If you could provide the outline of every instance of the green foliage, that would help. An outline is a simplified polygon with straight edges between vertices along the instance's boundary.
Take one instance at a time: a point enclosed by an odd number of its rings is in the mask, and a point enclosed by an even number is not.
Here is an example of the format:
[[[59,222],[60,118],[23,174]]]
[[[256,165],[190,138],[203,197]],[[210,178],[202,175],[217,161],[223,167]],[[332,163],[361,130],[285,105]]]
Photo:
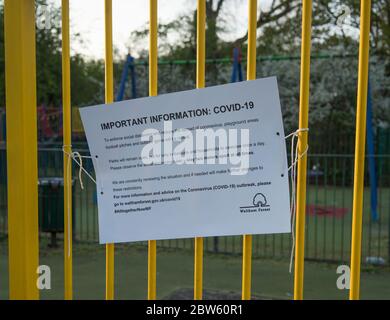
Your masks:
[[[353,134],[355,128],[353,119],[356,106],[357,59],[340,60],[328,59],[323,61],[312,62],[310,121],[322,130],[336,130],[341,127],[346,132]],[[313,2],[312,25],[312,54],[327,53],[336,55],[348,53],[357,54],[359,44],[359,29],[360,1],[321,0]],[[257,46],[258,55],[300,55],[302,2],[297,0],[279,0],[263,6],[257,22],[258,29]],[[390,62],[388,58],[390,51],[390,0],[379,0],[372,3],[371,43],[371,56],[370,76],[375,99],[374,126],[387,125],[390,121],[389,79]],[[206,56],[210,59],[231,57],[233,46],[242,47],[242,56],[246,58],[247,34],[230,42],[223,41],[222,37],[228,25],[228,11],[234,0],[206,0],[207,21],[206,30]],[[160,27],[160,32],[163,37],[160,41],[160,58],[165,60],[192,59],[196,58],[196,11],[192,11],[186,16],[182,16]],[[299,62],[293,69],[291,63],[279,62],[271,64],[259,62],[257,76],[278,75],[284,114],[285,125],[292,129],[296,128],[299,99]],[[191,66],[181,66],[181,70],[170,71],[161,85],[161,89],[168,93],[173,88],[187,86],[194,87],[195,71]],[[220,65],[208,64],[206,72],[207,85],[212,85],[229,82],[231,67],[227,65],[227,69]],[[147,27],[141,32],[132,33],[132,39],[139,41],[148,37]],[[336,23],[338,19],[345,11],[346,7],[350,13],[341,26]],[[167,35],[177,35],[174,42],[167,46]],[[147,51],[143,51],[139,58],[147,58]],[[175,82],[167,88],[171,81]],[[163,73],[162,66],[159,73]],[[174,79],[170,80],[175,73]]]
[[[355,110],[357,71],[357,59],[351,62],[344,60],[312,64],[311,93],[311,122],[325,129],[329,127],[336,128],[342,126],[350,132],[354,130],[351,118]],[[312,29],[312,54],[324,52],[335,54],[346,53],[357,53],[360,9],[360,0],[320,0],[313,2]],[[302,1],[294,0],[273,1],[267,6],[263,6],[257,23],[258,27],[257,51],[259,55],[300,55]],[[372,86],[378,106],[374,111],[375,125],[389,124],[390,113],[389,86],[390,62],[388,58],[390,51],[390,0],[379,0],[372,3],[371,52],[381,57],[376,60],[371,59],[371,74]],[[62,98],[61,93],[61,40],[60,9],[50,5],[52,23],[50,28],[36,28],[37,66],[37,103],[60,107]],[[229,29],[234,28],[230,21],[234,14],[234,0],[206,0],[206,57],[210,59],[231,57],[233,46],[241,46],[244,59],[246,55],[247,34],[231,41],[224,41],[223,37]],[[166,60],[187,60],[196,58],[196,11],[192,10],[166,23],[160,23],[158,31],[159,41],[159,58]],[[77,54],[71,57],[71,83],[72,105],[81,106],[102,103],[104,99],[104,62],[100,60],[92,60]],[[287,126],[295,127],[299,98],[299,63],[294,68],[282,62],[270,65],[259,61],[258,76],[277,74],[280,79],[281,91],[285,119]],[[186,67],[176,68],[172,66],[160,67],[159,73],[160,85],[159,92],[169,92],[195,86],[195,64]],[[148,24],[130,34],[131,53],[136,52],[140,60],[148,60]],[[207,66],[206,79],[208,85],[229,82],[231,67],[212,63]],[[5,106],[3,7],[0,3],[0,106]],[[140,96],[147,94],[147,71],[137,78],[137,84]],[[335,24],[345,6],[349,8],[350,15],[341,27]],[[121,74],[124,61],[114,64],[114,74]],[[80,35],[75,35],[71,42],[82,42]],[[46,0],[39,0],[36,5],[46,5]]]
[[[37,106],[42,104],[54,107],[60,107],[62,104],[62,74],[61,25],[60,21],[61,17],[61,13],[60,8],[50,5],[47,7],[50,11],[50,28],[42,28],[36,27],[36,45],[37,99]],[[104,98],[104,65],[103,61],[97,61],[89,60],[79,55],[75,55],[71,57],[71,83],[72,105],[79,106],[103,102]],[[4,7],[0,3],[0,107],[5,106],[5,69],[4,36]],[[36,10],[38,22],[45,18],[42,11]],[[37,7],[41,5],[46,7],[47,3],[46,0],[41,0],[36,2]],[[72,40],[73,43],[83,41],[77,33]]]

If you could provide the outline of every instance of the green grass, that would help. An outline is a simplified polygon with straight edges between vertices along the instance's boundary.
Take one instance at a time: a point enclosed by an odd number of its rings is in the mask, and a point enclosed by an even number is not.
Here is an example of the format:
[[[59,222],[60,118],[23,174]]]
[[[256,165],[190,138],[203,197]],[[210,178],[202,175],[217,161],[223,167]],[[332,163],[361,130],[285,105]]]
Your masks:
[[[105,285],[105,248],[96,244],[77,244],[74,251],[74,299],[104,299]],[[147,276],[147,252],[144,247],[126,246],[117,246],[115,260],[115,295],[117,299],[142,299],[146,298]],[[175,250],[159,249],[157,260],[157,283],[158,299],[163,298],[179,288],[191,288],[193,284],[193,254],[191,250]],[[252,290],[255,295],[273,298],[290,299],[293,291],[293,276],[288,273],[288,261],[284,260],[254,259],[252,269],[253,279]],[[206,254],[204,260],[204,288],[216,290],[226,290],[240,292],[241,288],[241,256],[216,255]],[[305,299],[347,299],[348,291],[336,289],[336,271],[337,265],[306,262],[305,267]],[[361,299],[390,299],[390,268],[385,268],[362,269],[361,280]],[[41,241],[40,262],[51,267],[52,279],[52,290],[41,291],[41,299],[63,299],[63,253],[61,249],[49,250],[46,246],[46,241]],[[2,241],[0,245],[0,300],[8,297],[8,286],[7,279],[8,271],[6,243]]]
[[[352,218],[352,188],[310,185],[307,190],[307,204],[348,209],[347,214],[342,217],[307,215],[306,222],[306,253],[307,257],[315,259],[345,261],[349,259]],[[378,195],[378,210],[380,218],[378,222],[372,222],[370,216],[370,189],[366,188],[364,194],[363,235],[363,256],[380,256],[389,259],[390,199],[390,188],[380,188]],[[79,240],[97,240],[97,209],[94,203],[94,188],[92,184],[86,182],[86,187],[82,193],[76,186],[76,194],[75,203],[77,215],[75,219],[76,223],[76,234]],[[272,235],[256,236],[254,240],[254,255],[261,257],[288,257],[291,246],[290,242],[291,236],[287,235]],[[240,253],[241,247],[240,237],[224,237],[219,239],[219,250],[225,252]],[[163,246],[186,248],[191,248],[192,240],[172,240],[162,242]],[[205,245],[210,251],[214,247],[212,239]]]
[[[306,258],[325,259],[349,262],[350,252],[352,188],[308,185],[307,203],[332,207],[349,208],[347,214],[341,218],[306,215]],[[253,291],[256,295],[281,298],[292,298],[293,278],[288,272],[288,259],[291,247],[291,234],[283,235],[265,235],[255,236],[253,240],[253,255],[262,259],[253,259]],[[158,241],[158,297],[162,298],[179,288],[191,288],[193,277],[193,240],[189,239]],[[74,259],[74,288],[75,298],[84,299],[103,299],[105,288],[105,253],[103,245],[79,243],[75,246]],[[236,254],[232,255],[205,254],[205,288],[221,290],[241,291],[241,251],[242,237],[219,237],[219,250]],[[118,246],[116,253],[116,297],[120,299],[142,299],[146,297],[147,274],[147,254],[145,246],[135,245]],[[390,196],[390,188],[379,188],[379,222],[373,223],[370,218],[369,199],[369,189],[365,187],[364,198],[362,261],[368,256],[381,256],[389,262]],[[305,297],[313,299],[345,299],[348,292],[338,290],[335,285],[336,279],[336,264],[305,262]],[[78,239],[89,240],[97,240],[97,210],[94,200],[94,185],[85,179],[86,189],[82,192],[77,184],[75,193],[76,235]],[[390,268],[371,268],[363,267],[361,286],[362,299],[381,299],[390,298]],[[49,265],[52,270],[52,290],[42,292],[42,299],[63,299],[63,259],[61,250],[47,250],[47,241],[43,238],[41,242],[40,263]],[[6,241],[0,241],[0,299],[7,298],[8,278]],[[1,209],[0,222],[0,234],[5,232],[6,220],[5,212]],[[206,238],[205,249],[212,252],[214,245],[214,238]],[[5,204],[4,190],[0,190],[0,201]],[[172,249],[161,248],[161,245]]]
[[[347,214],[342,217],[328,217],[307,215],[306,222],[306,257],[319,260],[348,261],[350,255],[352,192],[352,178],[347,164],[352,164],[351,158],[332,159],[327,157],[319,158],[313,157],[312,162],[321,162],[323,168],[330,170],[334,167],[343,166],[344,170],[340,171],[335,170],[334,178],[331,176],[322,181],[316,181],[312,179],[307,189],[307,204],[312,205],[319,205],[329,207],[348,208]],[[390,188],[380,187],[378,191],[378,210],[380,218],[378,222],[372,222],[370,216],[370,188],[364,189],[363,239],[362,254],[364,258],[368,256],[380,256],[390,261],[389,251],[390,209]],[[75,218],[75,235],[78,240],[97,241],[98,237],[98,217],[95,196],[95,185],[85,177],[84,181],[85,189],[81,190],[78,182],[75,186],[74,198]],[[254,256],[266,258],[281,257],[288,257],[291,246],[291,235],[263,235],[254,237]],[[223,252],[235,253],[239,254],[241,250],[241,237],[224,237],[219,239],[219,250]],[[4,185],[0,185],[0,234],[6,232],[7,219],[4,205],[6,202]],[[191,249],[193,244],[191,240],[172,240],[159,243],[167,247],[183,247]],[[55,161],[59,161],[61,154],[54,153],[58,159],[52,157],[48,158],[47,168],[55,167]],[[212,251],[214,246],[212,239],[206,243],[206,250]],[[337,182],[347,187],[331,186]],[[337,161],[343,161],[336,166]],[[62,197],[58,202],[63,202]]]
[[[341,217],[306,215],[306,257],[311,259],[320,260],[348,261],[350,256],[351,225],[352,189],[339,187],[309,185],[307,195],[307,203],[329,207],[348,208],[347,214]],[[380,188],[378,196],[378,210],[380,218],[378,222],[372,222],[370,217],[369,200],[369,189],[365,188],[364,195],[363,235],[362,250],[363,261],[367,256],[379,256],[389,261],[390,197],[390,188]],[[98,241],[97,209],[94,199],[94,185],[88,180],[84,180],[85,188],[82,192],[78,184],[76,186],[74,203],[75,207],[75,237],[80,240]],[[253,256],[263,258],[288,258],[291,250],[291,234],[280,234],[278,235],[265,235],[253,236]],[[234,237],[220,237],[218,241],[219,252],[240,254],[242,242],[240,236]],[[190,238],[173,240],[160,241],[159,245],[164,247],[193,249],[193,242]],[[210,238],[205,241],[205,249],[210,252],[214,251],[214,239]],[[0,234],[4,229],[6,222],[4,212],[0,216]]]

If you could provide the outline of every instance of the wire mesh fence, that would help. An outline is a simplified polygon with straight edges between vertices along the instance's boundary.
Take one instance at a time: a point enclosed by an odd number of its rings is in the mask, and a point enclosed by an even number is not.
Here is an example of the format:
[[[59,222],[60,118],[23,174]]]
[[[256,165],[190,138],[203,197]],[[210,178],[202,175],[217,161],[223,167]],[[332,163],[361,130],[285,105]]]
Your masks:
[[[345,262],[349,260],[352,218],[353,154],[320,154],[309,152],[308,159],[308,174],[306,220],[306,258],[319,261]],[[373,220],[370,205],[370,186],[367,178],[364,193],[363,248],[363,262],[375,261],[381,263],[390,261],[390,171],[390,154],[375,155],[375,160],[378,176],[378,219]],[[96,188],[92,181],[85,177],[83,191],[78,182],[74,184],[73,202],[74,222],[73,230],[75,241],[96,243],[98,239],[98,217]],[[271,235],[255,235],[253,239],[253,256],[261,258],[289,258],[292,244],[291,234],[273,234]],[[46,210],[48,215],[47,219],[59,222],[58,230],[54,233],[61,239],[61,221],[63,221],[63,196],[61,190],[61,183],[55,183],[52,190],[39,188],[40,223],[41,233],[53,236],[53,231],[42,226],[42,211]],[[63,154],[61,148],[40,148],[38,153],[39,171],[40,180],[61,177],[63,168]],[[205,250],[212,253],[235,254],[239,255],[242,251],[242,238],[238,236],[212,237],[205,239]],[[0,232],[2,238],[7,236],[7,227],[5,148],[0,150],[0,171],[1,175],[0,188]],[[158,241],[160,247],[176,249],[193,249],[193,239],[174,239]],[[93,166],[90,160],[86,159],[83,168],[93,173]],[[77,150],[82,153],[89,154],[86,146]],[[77,167],[73,167],[74,177],[77,181]]]
[[[310,130],[309,137],[306,234],[306,258],[315,260],[344,262],[349,260],[350,252],[353,172],[354,134],[353,122],[356,105],[357,55],[317,55],[312,61],[310,103]],[[380,129],[387,124],[390,101],[388,90],[390,79],[384,72],[383,66],[387,58],[375,56],[370,59],[370,78],[372,91],[376,146],[374,158],[377,172],[378,219],[373,220],[370,205],[370,186],[366,169],[366,186],[364,192],[363,261],[390,262],[390,129]],[[277,76],[286,134],[297,129],[299,94],[299,57],[257,57],[257,77]],[[74,221],[73,232],[76,241],[98,242],[98,221],[96,186],[86,176],[83,191],[75,181],[73,196]],[[38,129],[47,133],[40,135],[38,156],[39,178],[58,178],[63,176],[63,160],[60,118],[60,109],[53,113],[54,130],[49,121],[38,123]],[[159,61],[159,94],[193,89],[195,85],[196,65],[194,60],[184,61]],[[253,239],[253,257],[289,258],[292,242],[290,233],[270,235],[256,235]],[[50,233],[49,228],[43,228],[43,211],[61,216],[52,219],[49,224],[63,220],[62,192],[39,188],[40,223],[42,234]],[[207,61],[206,86],[231,82],[232,59],[216,59]],[[5,143],[0,143],[0,237],[7,237],[6,155]],[[242,240],[240,236],[206,238],[204,244],[206,251],[215,253],[242,254]],[[148,96],[148,66],[146,62],[136,60],[133,81],[135,81],[137,97]],[[158,246],[175,249],[193,249],[193,239],[158,240]],[[73,138],[73,149],[85,154],[89,153],[79,122],[81,133]],[[128,81],[124,95],[125,99],[132,98],[132,82]],[[87,171],[93,172],[92,163],[86,158],[84,165]],[[122,71],[122,64],[116,64],[117,81]],[[49,119],[47,111],[41,109],[41,119]],[[100,92],[95,96],[103,101],[104,94]],[[77,180],[77,168],[73,167],[73,176]],[[244,59],[242,66],[244,77],[246,64]],[[61,188],[59,181],[51,187]],[[2,117],[2,129],[6,118]],[[73,116],[73,127],[77,127]]]

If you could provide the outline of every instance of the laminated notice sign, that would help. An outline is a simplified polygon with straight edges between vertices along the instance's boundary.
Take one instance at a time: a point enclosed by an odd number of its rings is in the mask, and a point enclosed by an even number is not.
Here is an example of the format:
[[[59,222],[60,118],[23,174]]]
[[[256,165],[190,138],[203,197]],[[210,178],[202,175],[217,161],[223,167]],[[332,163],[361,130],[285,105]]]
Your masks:
[[[103,105],[81,108],[80,112],[95,170],[97,186],[100,243],[110,243],[149,240],[248,234],[290,233],[290,215],[287,159],[282,117],[276,77],[261,79],[126,101]]]

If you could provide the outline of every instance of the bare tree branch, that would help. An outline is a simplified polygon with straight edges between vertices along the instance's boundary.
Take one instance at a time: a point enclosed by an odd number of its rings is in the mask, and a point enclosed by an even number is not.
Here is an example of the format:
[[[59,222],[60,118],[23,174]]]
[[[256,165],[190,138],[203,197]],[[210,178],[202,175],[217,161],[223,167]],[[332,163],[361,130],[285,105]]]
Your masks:
[[[219,0],[218,2],[216,11],[217,15],[219,14],[223,4],[225,1],[226,0]]]
[[[257,28],[268,24],[272,22],[276,22],[280,19],[296,9],[299,5],[300,4],[295,4],[291,5],[291,2],[287,1],[288,2],[282,2],[279,4],[275,6],[275,2],[274,0],[269,11],[264,12],[260,13],[260,17],[257,21]],[[248,37],[248,33],[246,33],[243,37],[239,38],[235,41],[236,43],[240,44],[244,43],[247,39]],[[282,10],[279,12],[277,11]]]

